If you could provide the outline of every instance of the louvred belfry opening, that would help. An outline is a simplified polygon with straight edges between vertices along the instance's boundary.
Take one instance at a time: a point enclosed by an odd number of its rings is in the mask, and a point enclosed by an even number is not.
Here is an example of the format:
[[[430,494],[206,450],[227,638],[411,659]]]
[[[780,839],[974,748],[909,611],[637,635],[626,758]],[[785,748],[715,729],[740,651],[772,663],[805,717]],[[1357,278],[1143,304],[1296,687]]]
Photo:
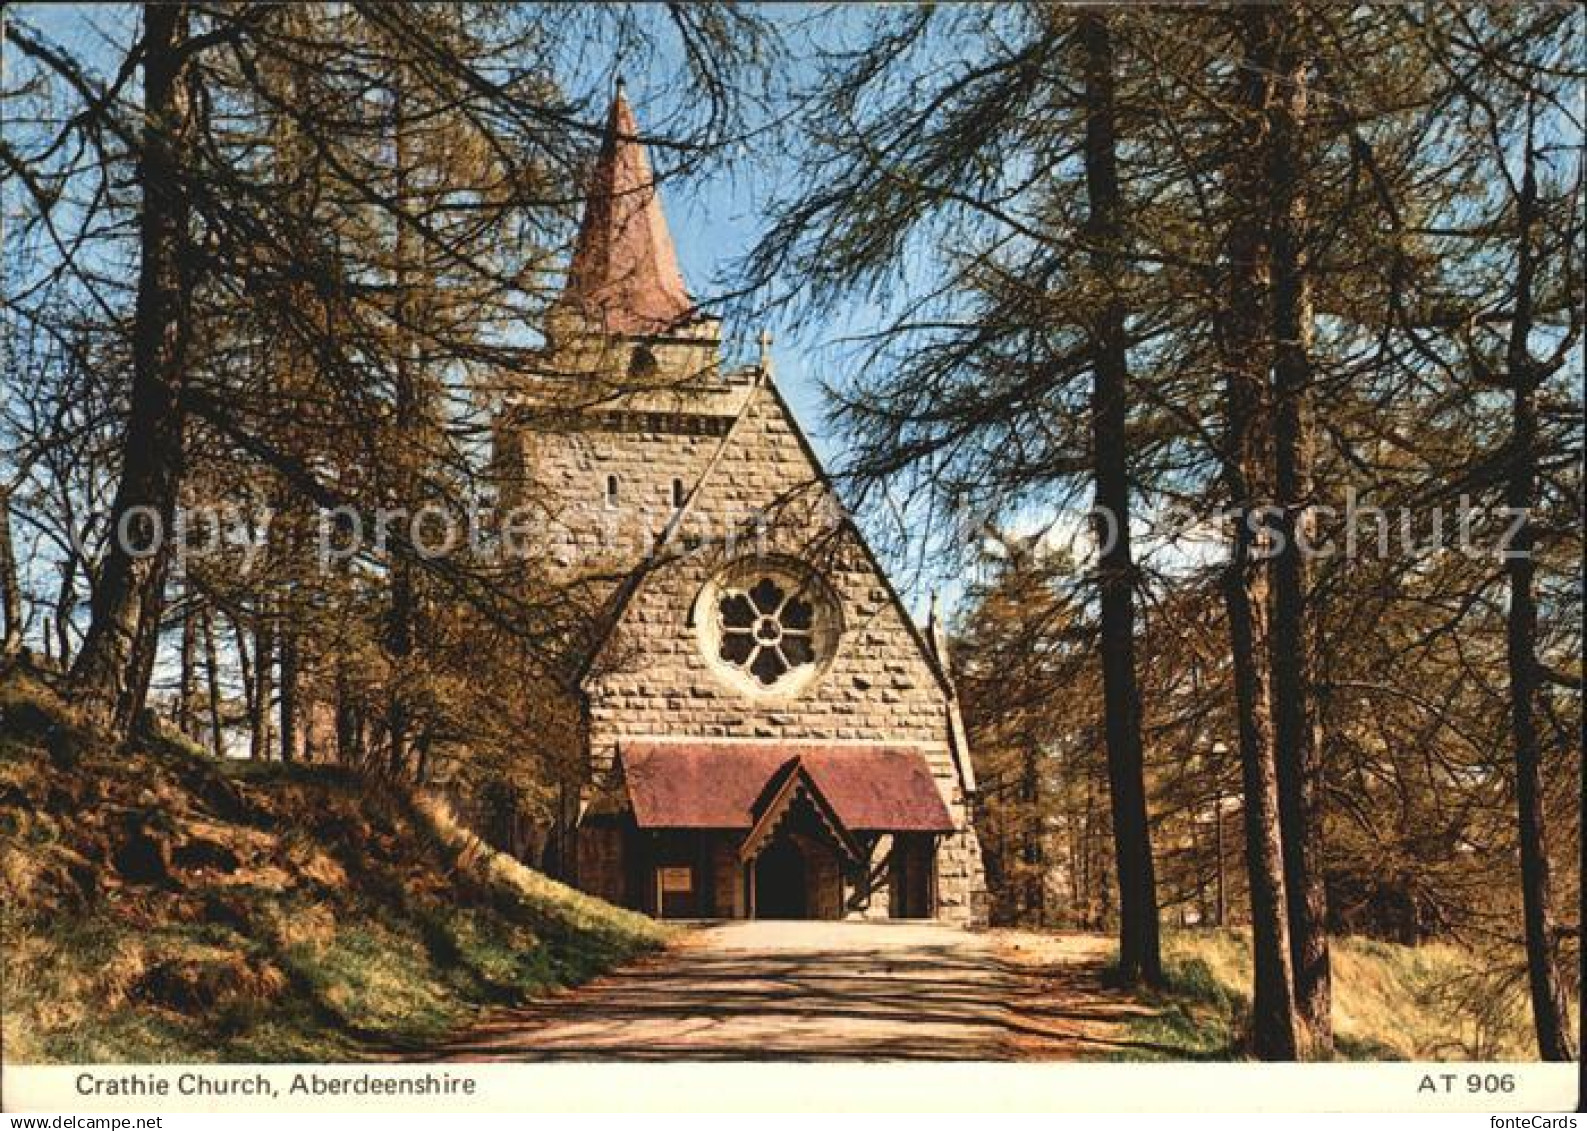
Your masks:
[[[691,319],[696,309],[686,290],[655,183],[651,165],[633,113],[620,83],[611,109],[601,149],[587,186],[585,210],[561,304],[576,311],[599,329],[612,334],[637,335],[662,334]]]

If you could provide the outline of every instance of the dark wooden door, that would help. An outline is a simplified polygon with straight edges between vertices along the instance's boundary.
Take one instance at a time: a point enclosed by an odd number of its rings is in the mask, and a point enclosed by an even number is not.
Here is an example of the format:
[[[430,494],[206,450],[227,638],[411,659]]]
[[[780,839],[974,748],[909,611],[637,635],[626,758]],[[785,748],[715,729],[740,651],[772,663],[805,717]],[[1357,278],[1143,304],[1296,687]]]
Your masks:
[[[805,861],[797,846],[785,837],[780,837],[764,850],[757,859],[755,867],[756,897],[756,917],[763,919],[802,919],[808,916],[806,888]]]
[[[890,916],[894,918],[927,918],[933,916],[932,897],[933,843],[929,838],[916,835],[898,834],[895,839],[892,855],[890,894]]]

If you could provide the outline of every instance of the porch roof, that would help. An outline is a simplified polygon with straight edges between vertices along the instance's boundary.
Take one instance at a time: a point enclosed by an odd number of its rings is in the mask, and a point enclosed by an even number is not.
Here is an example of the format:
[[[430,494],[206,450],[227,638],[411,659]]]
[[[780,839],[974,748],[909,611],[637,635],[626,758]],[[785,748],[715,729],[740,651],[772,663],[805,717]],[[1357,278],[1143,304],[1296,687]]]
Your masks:
[[[637,823],[645,828],[751,829],[756,819],[755,807],[775,775],[796,760],[849,832],[951,832],[955,827],[924,758],[918,750],[882,745],[811,745],[765,742],[626,742],[618,754],[625,786]]]

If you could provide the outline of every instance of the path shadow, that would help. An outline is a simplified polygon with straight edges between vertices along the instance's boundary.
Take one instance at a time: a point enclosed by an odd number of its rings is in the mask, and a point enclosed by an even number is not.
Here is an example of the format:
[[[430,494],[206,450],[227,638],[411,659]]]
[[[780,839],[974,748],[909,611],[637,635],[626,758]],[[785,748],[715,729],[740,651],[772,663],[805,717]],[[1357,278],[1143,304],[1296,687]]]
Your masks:
[[[1127,1039],[1128,1019],[1151,1011],[1103,982],[1101,964],[1037,969],[1004,962],[984,943],[949,942],[893,948],[721,949],[690,940],[677,949],[641,960],[581,987],[526,1006],[499,1011],[455,1041],[409,1058],[421,1060],[755,1061],[1072,1059],[1149,1052],[1151,1047]]]

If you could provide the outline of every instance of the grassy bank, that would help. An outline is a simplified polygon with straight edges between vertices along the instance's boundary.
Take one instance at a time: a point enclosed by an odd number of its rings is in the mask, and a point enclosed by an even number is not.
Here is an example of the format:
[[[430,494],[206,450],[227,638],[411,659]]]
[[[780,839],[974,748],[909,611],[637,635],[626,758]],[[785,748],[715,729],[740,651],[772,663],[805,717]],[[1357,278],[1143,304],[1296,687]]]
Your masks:
[[[562,886],[479,844],[436,802],[329,768],[224,765],[176,741],[150,741],[132,753],[118,753],[76,723],[70,710],[39,683],[13,674],[0,683],[0,883],[5,1057],[9,1062],[335,1060],[376,1055],[436,1041],[491,1005],[507,1004],[578,982],[665,941],[658,924]]]
[[[1331,945],[1337,1056],[1357,1060],[1527,1060],[1535,1057],[1519,956],[1497,963],[1454,945],[1433,943],[1413,947],[1360,938],[1336,938]],[[1130,1039],[1153,1050],[1143,1055],[1164,1060],[1238,1058],[1244,1041],[1251,973],[1249,940],[1243,931],[1210,930],[1171,932],[1163,942],[1171,989],[1154,999],[1160,1013],[1131,1022]]]

